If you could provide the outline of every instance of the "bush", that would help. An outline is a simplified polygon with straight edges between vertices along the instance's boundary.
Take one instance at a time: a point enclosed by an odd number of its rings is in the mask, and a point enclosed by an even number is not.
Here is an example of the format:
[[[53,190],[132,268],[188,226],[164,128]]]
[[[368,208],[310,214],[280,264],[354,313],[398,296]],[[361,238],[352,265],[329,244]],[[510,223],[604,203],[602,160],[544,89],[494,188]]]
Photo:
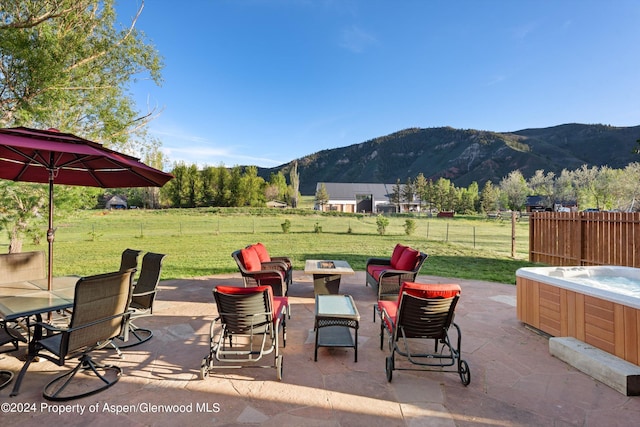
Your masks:
[[[318,234],[318,233],[322,233],[322,227],[317,221],[314,226],[314,232]]]
[[[406,218],[404,226],[406,236],[411,236],[415,231],[417,227],[415,220],[411,219],[407,219]]]
[[[289,219],[285,219],[285,220],[281,225],[282,229],[284,233],[289,233],[289,232],[291,228],[291,223]]]
[[[380,235],[384,235],[386,232],[386,228],[389,224],[390,220],[382,215],[378,215],[376,219],[377,230]]]

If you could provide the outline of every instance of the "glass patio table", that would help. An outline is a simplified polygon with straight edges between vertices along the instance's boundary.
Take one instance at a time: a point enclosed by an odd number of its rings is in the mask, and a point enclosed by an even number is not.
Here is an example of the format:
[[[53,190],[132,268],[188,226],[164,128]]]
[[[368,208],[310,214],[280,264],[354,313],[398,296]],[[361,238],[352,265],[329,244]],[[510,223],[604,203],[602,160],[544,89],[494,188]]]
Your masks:
[[[316,333],[315,340],[314,361],[317,361],[318,347],[353,347],[355,352],[355,362],[357,362],[357,355],[358,333],[360,316],[352,297],[349,295],[316,295],[315,320],[314,328]],[[355,330],[352,337],[351,329]]]
[[[64,276],[53,279],[52,291],[47,290],[47,279],[0,284],[0,317],[6,321],[15,321],[19,319],[25,319],[29,334],[33,325],[33,334],[29,342],[29,354],[35,354],[34,342],[42,337],[42,328],[39,324],[42,320],[42,314],[73,308],[75,285],[79,278],[78,276]],[[16,396],[25,373],[26,362],[16,380],[11,396]],[[31,317],[35,317],[35,322],[31,322]]]

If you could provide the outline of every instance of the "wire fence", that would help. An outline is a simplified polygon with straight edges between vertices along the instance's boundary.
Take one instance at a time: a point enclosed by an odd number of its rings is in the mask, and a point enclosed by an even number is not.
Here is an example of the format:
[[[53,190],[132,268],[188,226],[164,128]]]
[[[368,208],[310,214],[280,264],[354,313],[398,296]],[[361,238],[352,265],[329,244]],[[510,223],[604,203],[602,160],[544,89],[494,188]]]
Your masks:
[[[276,217],[212,215],[204,218],[181,217],[158,220],[154,219],[113,221],[100,219],[60,223],[57,227],[55,236],[56,242],[102,241],[152,237],[165,238],[172,238],[207,235],[236,234],[265,234],[284,233],[283,223],[289,222],[289,233],[379,235],[378,226],[374,217],[355,218],[314,216],[280,216]],[[411,234],[411,238],[422,238],[427,241],[440,242],[509,254],[513,251],[521,258],[528,256],[529,232],[528,224],[524,223],[513,224],[509,221],[465,220],[456,219],[414,218],[415,230]],[[406,236],[406,218],[391,218],[384,235],[397,236]]]

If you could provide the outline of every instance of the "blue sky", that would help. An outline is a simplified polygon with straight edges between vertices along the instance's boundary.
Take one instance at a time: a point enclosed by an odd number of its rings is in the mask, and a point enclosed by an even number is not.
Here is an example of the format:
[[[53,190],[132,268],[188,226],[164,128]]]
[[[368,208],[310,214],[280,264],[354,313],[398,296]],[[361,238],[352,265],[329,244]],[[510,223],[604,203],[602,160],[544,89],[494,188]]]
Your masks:
[[[617,126],[640,126],[640,2],[634,0],[300,0],[147,0],[137,25],[164,57],[163,83],[160,88],[142,79],[131,88],[140,109],[145,111],[147,104],[161,108],[163,113],[150,125],[151,133],[161,141],[169,160],[213,166],[255,165],[270,168],[322,150],[348,146],[411,127],[427,128],[445,126],[503,132],[569,123],[599,123]],[[117,0],[118,19],[124,24],[131,19],[137,0]]]

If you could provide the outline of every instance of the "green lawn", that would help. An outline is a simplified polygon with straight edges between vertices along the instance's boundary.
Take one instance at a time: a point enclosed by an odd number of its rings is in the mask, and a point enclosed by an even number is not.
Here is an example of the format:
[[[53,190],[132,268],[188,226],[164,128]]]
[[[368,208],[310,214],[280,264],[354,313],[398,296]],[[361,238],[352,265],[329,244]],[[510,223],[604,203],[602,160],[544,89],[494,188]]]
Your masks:
[[[71,216],[56,219],[56,239],[54,245],[54,275],[73,274],[88,275],[117,269],[121,251],[128,247],[167,254],[162,279],[194,277],[238,271],[230,252],[255,242],[264,242],[272,255],[286,255],[292,257],[295,269],[303,269],[305,258],[330,258],[347,260],[355,270],[364,270],[366,259],[373,256],[389,256],[396,243],[400,242],[428,253],[430,257],[423,266],[421,273],[440,276],[478,279],[515,284],[515,271],[521,267],[531,265],[528,261],[528,226],[526,222],[516,224],[516,255],[511,258],[512,226],[509,221],[490,221],[479,217],[437,218],[415,217],[417,229],[410,237],[404,233],[405,217],[391,217],[385,236],[377,234],[376,217],[354,216],[327,216],[308,210],[300,210],[298,214],[287,211],[260,209],[174,209],[153,211],[138,210],[118,211],[80,211]],[[22,250],[47,250],[44,239],[39,246],[26,241]],[[281,225],[287,218],[291,223],[290,233],[283,233]],[[0,243],[6,245],[6,232]],[[318,226],[323,230],[319,233],[313,232]]]

